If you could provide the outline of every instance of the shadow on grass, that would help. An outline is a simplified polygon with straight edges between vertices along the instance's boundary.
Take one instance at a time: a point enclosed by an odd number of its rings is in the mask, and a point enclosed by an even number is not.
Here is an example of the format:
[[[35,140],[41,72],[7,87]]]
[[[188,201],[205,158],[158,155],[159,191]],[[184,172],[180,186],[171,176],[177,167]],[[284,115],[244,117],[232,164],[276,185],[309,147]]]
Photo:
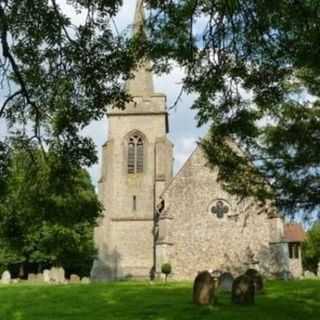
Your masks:
[[[293,281],[291,282],[269,282],[263,295],[258,296],[254,306],[237,306],[231,304],[229,294],[220,292],[218,298],[218,305],[206,307],[194,306],[191,302],[192,285],[188,283],[152,284],[138,282],[84,285],[52,286],[36,286],[21,285],[5,287],[0,287],[0,320],[7,320],[99,320],[132,319],[181,320],[209,319],[228,320],[305,320],[320,320],[320,281]]]

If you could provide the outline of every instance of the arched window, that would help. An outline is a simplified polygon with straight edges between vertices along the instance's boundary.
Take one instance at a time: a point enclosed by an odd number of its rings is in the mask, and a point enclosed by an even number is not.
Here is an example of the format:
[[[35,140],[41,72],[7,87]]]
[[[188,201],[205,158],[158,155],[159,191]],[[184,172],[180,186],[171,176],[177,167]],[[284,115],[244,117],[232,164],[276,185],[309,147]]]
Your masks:
[[[135,134],[129,138],[128,145],[128,173],[132,174],[135,173],[141,173],[143,172],[144,162],[144,144],[143,139],[139,134]]]

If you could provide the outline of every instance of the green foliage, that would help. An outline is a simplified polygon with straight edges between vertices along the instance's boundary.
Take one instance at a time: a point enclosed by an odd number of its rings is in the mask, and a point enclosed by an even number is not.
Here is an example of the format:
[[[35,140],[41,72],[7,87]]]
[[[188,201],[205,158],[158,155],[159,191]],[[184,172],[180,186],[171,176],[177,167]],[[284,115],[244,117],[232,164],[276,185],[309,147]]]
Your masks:
[[[18,150],[12,152],[7,183],[7,192],[1,195],[0,214],[0,239],[2,246],[12,255],[6,260],[0,255],[1,264],[16,264],[17,257],[20,262],[47,265],[62,265],[69,268],[74,264],[74,268],[80,268],[79,273],[88,275],[88,269],[95,254],[93,243],[93,229],[101,212],[101,206],[98,201],[88,173],[82,169],[76,169],[64,172],[63,164],[58,162],[54,154],[48,153],[44,155],[38,150],[34,149],[30,153]]]
[[[172,267],[170,263],[165,263],[163,264],[162,264],[161,268],[161,272],[165,275],[165,279],[166,281],[169,275],[170,275],[172,271]]]
[[[123,89],[123,81],[127,79],[135,62],[126,38],[113,33],[109,24],[118,11],[122,1],[118,0],[109,1],[101,0],[84,1],[80,0],[67,1],[71,8],[86,18],[80,24],[73,24],[71,10],[67,11],[58,0],[6,0],[0,2],[0,68],[1,94],[0,119],[6,120],[9,128],[6,143],[10,145],[13,140],[19,140],[25,150],[32,143],[49,146],[72,164],[89,165],[97,161],[93,140],[81,135],[82,129],[94,120],[101,119],[105,114],[107,106],[112,104],[122,107],[129,98]]]
[[[168,275],[172,272],[172,268],[170,263],[166,263],[162,265],[161,268],[161,272],[166,275]]]
[[[148,38],[135,37],[140,44],[140,54],[149,56],[155,63],[155,70],[159,72],[167,72],[175,61],[185,72],[182,87],[185,93],[194,93],[196,97],[193,107],[197,112],[199,125],[209,123],[212,127],[204,146],[211,166],[219,166],[219,177],[228,191],[244,197],[251,195],[262,201],[275,199],[277,206],[289,215],[303,211],[307,214],[315,211],[319,212],[320,204],[319,192],[320,152],[320,94],[319,77],[320,31],[318,27],[320,20],[319,1],[264,0],[260,1],[248,0],[228,1],[186,0],[172,1],[145,0],[146,5],[153,10],[146,22]],[[245,159],[241,159],[230,143],[231,140],[243,149]]]
[[[318,269],[318,264],[320,261],[320,222],[316,222],[307,233],[307,239],[304,243],[303,248],[303,263],[304,269],[309,270],[315,273],[317,273]]]
[[[219,303],[213,306],[196,306],[191,303],[192,283],[172,283],[164,284],[136,282],[119,282],[104,284],[57,286],[29,285],[12,285],[0,288],[0,299],[2,303],[0,310],[0,319],[6,319],[41,320],[45,319],[60,320],[97,320],[104,319],[108,314],[108,320],[136,320],[140,319],[183,320],[192,320],[196,319],[209,320],[215,319],[228,320],[245,320],[249,319],[260,320],[282,320],[301,319],[318,320],[320,315],[320,282],[316,280],[312,281],[274,281],[266,283],[266,289],[263,295],[257,295],[256,302],[254,306],[238,306],[231,303],[230,294],[219,291],[217,296]],[[37,303],[33,303],[36,297]]]

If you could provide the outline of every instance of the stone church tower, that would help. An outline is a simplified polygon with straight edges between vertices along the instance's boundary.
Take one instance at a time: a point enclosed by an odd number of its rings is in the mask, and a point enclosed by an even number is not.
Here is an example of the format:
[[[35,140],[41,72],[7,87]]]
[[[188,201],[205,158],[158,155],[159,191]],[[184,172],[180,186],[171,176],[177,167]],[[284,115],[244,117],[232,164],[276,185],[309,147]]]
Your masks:
[[[139,66],[135,73],[135,77],[127,82],[126,86],[129,93],[133,97],[133,101],[127,104],[124,110],[113,108],[108,114],[108,141],[103,145],[101,178],[99,182],[99,197],[104,206],[104,215],[95,231],[95,240],[98,251],[98,258],[95,262],[92,271],[92,277],[97,280],[106,280],[132,276],[137,277],[148,277],[154,265],[155,247],[153,233],[156,200],[165,187],[172,176],[172,152],[173,146],[167,137],[169,129],[165,95],[154,92],[152,74],[150,70],[150,64],[146,62]],[[141,27],[144,19],[144,14],[142,1],[138,0],[136,9],[134,25],[134,31]]]

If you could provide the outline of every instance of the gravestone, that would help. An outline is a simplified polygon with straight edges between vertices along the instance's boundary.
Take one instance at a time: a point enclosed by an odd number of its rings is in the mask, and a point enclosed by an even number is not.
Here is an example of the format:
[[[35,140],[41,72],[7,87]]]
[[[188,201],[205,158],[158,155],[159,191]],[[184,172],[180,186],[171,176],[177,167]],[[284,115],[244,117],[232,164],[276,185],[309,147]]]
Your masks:
[[[38,279],[37,278],[36,274],[32,273],[29,273],[27,279],[29,280],[27,281],[34,282]]]
[[[47,269],[46,268],[43,272],[43,281],[46,283],[50,283],[50,271]]]
[[[59,268],[58,269],[58,282],[61,283],[65,283],[65,270],[61,267]]]
[[[195,304],[202,305],[206,305],[213,304],[215,301],[215,283],[214,279],[208,271],[204,271],[199,273],[198,274],[194,280],[193,291],[193,303]]]
[[[43,275],[42,273],[37,273],[36,276],[36,282],[40,283],[44,282]]]
[[[257,270],[253,269],[248,269],[245,274],[252,279],[253,282],[255,287],[255,293],[260,293],[263,291],[264,287],[264,286],[263,278]]]
[[[11,282],[11,275],[9,271],[7,270],[3,272],[1,278],[1,283],[7,285],[5,284],[10,284]]]
[[[238,304],[245,305],[254,304],[255,298],[255,289],[253,280],[248,276],[246,275],[241,275],[234,280],[232,288],[232,301],[234,304]]]
[[[81,279],[81,283],[84,284],[90,284],[91,281],[90,278],[86,277],[84,277]]]
[[[80,283],[80,277],[78,275],[72,274],[70,277],[70,283],[75,283],[73,284],[77,283]]]
[[[231,292],[233,283],[234,282],[234,278],[231,273],[227,272],[225,272],[221,274],[219,278],[219,288],[220,288],[228,292]]]
[[[65,283],[65,272],[63,268],[61,267],[52,267],[50,270],[50,278],[53,283],[55,283],[60,284]]]
[[[304,272],[304,278],[307,279],[315,279],[318,277],[312,272],[307,270],[307,271]]]
[[[318,277],[320,277],[320,262],[319,260],[317,272]]]
[[[54,267],[51,267],[50,271],[49,275],[50,273],[50,282],[55,283],[59,282],[58,281],[58,268]]]

